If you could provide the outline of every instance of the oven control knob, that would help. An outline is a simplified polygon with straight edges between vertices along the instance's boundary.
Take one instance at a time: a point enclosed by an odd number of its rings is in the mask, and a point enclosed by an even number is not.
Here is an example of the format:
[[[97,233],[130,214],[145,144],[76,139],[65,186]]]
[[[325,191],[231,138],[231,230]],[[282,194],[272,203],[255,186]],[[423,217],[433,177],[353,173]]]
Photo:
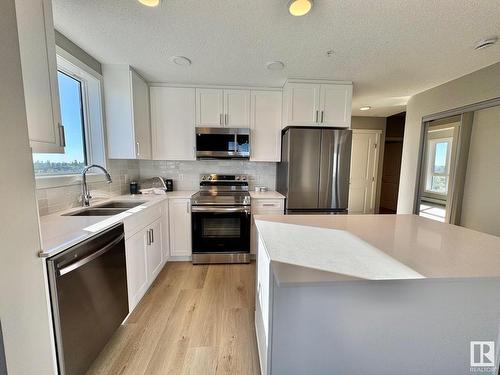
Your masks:
[[[201,179],[202,181],[206,180],[206,176],[202,176]]]
[[[207,176],[208,181],[209,180],[212,180],[212,176]]]
[[[245,181],[246,180],[246,176],[241,176],[241,180]]]
[[[236,175],[235,180],[239,181],[237,180],[240,180],[240,176],[237,176]]]

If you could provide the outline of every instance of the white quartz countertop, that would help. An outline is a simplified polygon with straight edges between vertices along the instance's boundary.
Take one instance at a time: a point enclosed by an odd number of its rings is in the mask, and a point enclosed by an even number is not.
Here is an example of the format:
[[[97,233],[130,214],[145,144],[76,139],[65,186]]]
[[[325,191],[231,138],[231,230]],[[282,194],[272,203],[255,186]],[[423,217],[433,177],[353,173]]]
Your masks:
[[[414,215],[271,215],[267,216],[256,216],[256,225],[272,262],[275,262],[275,274],[280,275],[285,282],[316,282],[338,280],[406,280],[410,279],[494,277],[500,276],[500,238],[461,227],[437,222]],[[301,266],[300,273],[296,268]]]
[[[137,212],[167,199],[179,199],[183,198],[187,199],[197,192],[193,191],[175,191],[160,195],[128,195],[116,196],[109,199],[93,203],[92,206],[98,206],[109,201],[139,201],[144,203],[122,213],[112,216],[62,216],[68,213],[81,210],[82,207],[74,208],[42,217],[40,219],[40,223],[42,242],[42,248],[40,252],[40,257],[48,257],[56,254],[122,221]]]
[[[253,191],[249,191],[250,197],[253,199],[283,199],[286,197],[280,193],[276,191],[257,192]]]

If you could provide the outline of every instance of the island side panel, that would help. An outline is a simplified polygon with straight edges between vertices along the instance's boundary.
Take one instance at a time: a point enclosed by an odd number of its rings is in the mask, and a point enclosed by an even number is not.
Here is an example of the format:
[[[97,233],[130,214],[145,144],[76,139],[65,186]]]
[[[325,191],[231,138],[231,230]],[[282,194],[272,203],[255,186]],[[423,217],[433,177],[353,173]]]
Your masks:
[[[272,324],[272,374],[281,375],[324,374],[377,375],[470,374],[470,341],[494,341],[498,347],[500,320],[500,300],[497,296],[500,286],[500,279],[458,279],[453,280],[343,281],[329,283],[322,286],[274,286],[274,294]]]
[[[270,366],[271,358],[270,354],[272,338],[272,323],[273,289],[274,279],[271,267],[270,257],[260,236],[258,236],[256,282],[256,301],[255,322],[256,334],[261,372],[262,375],[266,375],[270,373],[271,364]]]

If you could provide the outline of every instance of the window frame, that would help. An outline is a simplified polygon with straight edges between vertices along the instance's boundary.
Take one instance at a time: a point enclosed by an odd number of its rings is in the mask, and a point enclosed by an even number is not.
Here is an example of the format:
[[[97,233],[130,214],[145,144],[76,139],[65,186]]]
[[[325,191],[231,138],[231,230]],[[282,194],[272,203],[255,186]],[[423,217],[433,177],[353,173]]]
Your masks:
[[[431,138],[427,140],[428,155],[428,159],[426,171],[425,192],[428,193],[446,197],[448,194],[450,173],[451,155],[451,151],[453,144],[453,137],[441,137],[439,138]],[[440,143],[447,143],[445,173],[434,172],[435,161],[436,153],[436,146]],[[446,192],[439,192],[431,189],[432,187],[432,180],[434,176],[441,177],[446,177]]]
[[[56,46],[57,60],[57,70],[77,80],[81,83],[81,87],[82,113],[84,125],[84,138],[86,158],[87,164],[98,164],[107,167],[107,161],[105,145],[103,101],[102,92],[103,82],[102,75],[92,69],[72,55],[61,48]],[[41,189],[81,184],[82,179],[80,174],[62,174],[58,175],[43,175],[35,176],[36,188]],[[106,177],[101,173],[90,173],[90,170],[86,177],[89,182],[95,182],[104,181]]]

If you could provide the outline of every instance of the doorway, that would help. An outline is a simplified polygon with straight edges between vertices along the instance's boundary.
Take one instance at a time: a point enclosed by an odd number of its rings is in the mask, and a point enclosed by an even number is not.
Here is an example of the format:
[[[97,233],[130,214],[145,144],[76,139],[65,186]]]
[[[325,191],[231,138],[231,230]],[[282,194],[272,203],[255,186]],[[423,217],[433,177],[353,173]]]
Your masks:
[[[380,138],[382,134],[382,130],[353,129],[351,158],[350,175],[349,200],[348,206],[349,208],[349,214],[371,214],[375,213],[376,194],[376,187],[379,159]]]
[[[402,112],[388,117],[386,121],[386,135],[385,140],[381,183],[380,196],[380,201],[379,214],[396,214],[399,188],[403,145],[403,141],[405,126],[406,112]]]

